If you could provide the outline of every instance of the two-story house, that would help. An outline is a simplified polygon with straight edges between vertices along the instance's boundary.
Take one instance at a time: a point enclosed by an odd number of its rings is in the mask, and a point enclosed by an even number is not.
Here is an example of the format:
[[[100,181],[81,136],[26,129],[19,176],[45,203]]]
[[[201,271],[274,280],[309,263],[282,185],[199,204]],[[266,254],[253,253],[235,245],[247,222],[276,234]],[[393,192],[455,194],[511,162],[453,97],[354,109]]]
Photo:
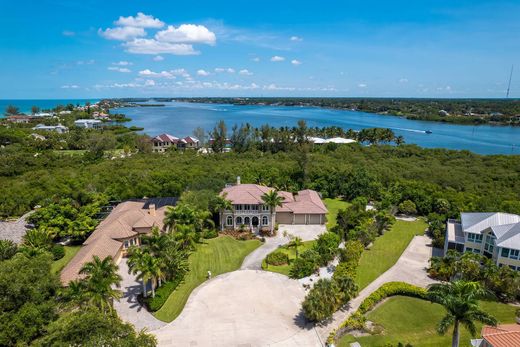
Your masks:
[[[326,219],[327,209],[316,191],[310,190],[303,190],[294,195],[290,192],[278,191],[279,196],[283,197],[282,206],[275,207],[275,211],[271,212],[270,207],[265,204],[262,198],[263,195],[275,189],[273,188],[255,184],[241,184],[239,176],[235,185],[229,185],[221,191],[221,195],[231,202],[233,209],[220,212],[221,229],[238,229],[243,228],[254,231],[262,228],[267,229],[276,223],[283,224],[326,224]]]
[[[455,249],[461,252],[471,252],[484,255],[494,260],[498,266],[509,266],[513,269],[520,271],[520,216],[514,214],[490,212],[492,213],[461,213],[460,222],[455,220],[448,220],[447,224],[444,250],[445,254],[449,249]]]
[[[188,136],[184,138],[179,138],[169,134],[162,134],[152,138],[152,151],[162,153],[170,148],[185,149],[189,148],[192,149],[197,149],[200,145],[200,141],[194,137]]]

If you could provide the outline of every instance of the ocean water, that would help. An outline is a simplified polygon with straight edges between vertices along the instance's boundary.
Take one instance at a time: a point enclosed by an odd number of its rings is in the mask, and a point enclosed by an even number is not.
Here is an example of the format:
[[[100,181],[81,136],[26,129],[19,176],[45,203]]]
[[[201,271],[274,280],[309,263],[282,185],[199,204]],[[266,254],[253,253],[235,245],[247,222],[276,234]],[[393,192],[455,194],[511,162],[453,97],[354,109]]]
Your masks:
[[[337,110],[309,107],[260,106],[254,105],[241,106],[222,104],[210,104],[173,102],[165,103],[165,107],[137,107],[116,109],[112,111],[123,113],[133,120],[126,125],[144,127],[144,132],[153,136],[163,133],[168,133],[178,137],[192,135],[195,128],[201,127],[208,131],[213,128],[218,120],[224,120],[230,131],[233,124],[249,123],[256,127],[265,124],[277,127],[284,126],[296,126],[297,120],[304,119],[309,127],[337,126],[347,129],[359,130],[365,128],[379,127],[392,129],[397,135],[402,135],[406,142],[429,148],[443,148],[459,150],[467,150],[482,154],[520,154],[520,127],[481,125],[477,126],[448,124],[437,122],[416,121],[394,116],[388,116],[355,111]],[[433,133],[427,134],[427,129]]]
[[[30,113],[32,106],[38,106],[41,110],[54,108],[59,105],[64,105],[71,104],[76,105],[78,104],[82,106],[87,102],[95,103],[100,99],[15,99],[11,100],[5,99],[0,99],[0,117],[3,117],[5,109],[10,105],[13,105],[19,108],[20,112],[25,113]]]

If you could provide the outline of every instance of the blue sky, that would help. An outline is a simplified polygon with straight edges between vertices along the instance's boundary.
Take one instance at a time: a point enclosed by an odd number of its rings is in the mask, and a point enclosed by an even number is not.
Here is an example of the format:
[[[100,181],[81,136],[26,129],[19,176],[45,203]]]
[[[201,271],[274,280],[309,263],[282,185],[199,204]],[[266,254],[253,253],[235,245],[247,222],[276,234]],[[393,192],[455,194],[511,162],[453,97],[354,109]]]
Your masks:
[[[140,96],[311,96],[504,97],[511,64],[516,65],[510,96],[520,96],[520,1],[291,1],[240,1],[64,0],[16,1],[0,0],[0,99],[19,98],[86,98]]]

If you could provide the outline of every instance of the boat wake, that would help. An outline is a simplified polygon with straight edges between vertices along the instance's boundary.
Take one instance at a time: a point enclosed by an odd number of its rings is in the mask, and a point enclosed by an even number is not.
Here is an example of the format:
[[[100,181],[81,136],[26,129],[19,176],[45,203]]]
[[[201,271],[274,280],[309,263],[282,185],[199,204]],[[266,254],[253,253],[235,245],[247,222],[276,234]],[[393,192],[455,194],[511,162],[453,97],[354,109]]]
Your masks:
[[[428,131],[420,130],[404,128],[391,128],[395,130],[405,131],[409,132],[422,133],[426,134],[427,132]]]

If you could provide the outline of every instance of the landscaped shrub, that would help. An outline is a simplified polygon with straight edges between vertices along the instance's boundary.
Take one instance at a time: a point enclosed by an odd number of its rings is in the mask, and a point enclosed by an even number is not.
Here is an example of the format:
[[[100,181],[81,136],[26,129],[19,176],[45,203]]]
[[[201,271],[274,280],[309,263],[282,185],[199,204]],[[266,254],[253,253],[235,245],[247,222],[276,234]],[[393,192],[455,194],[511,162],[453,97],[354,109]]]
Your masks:
[[[322,321],[331,317],[336,310],[342,305],[342,298],[343,296],[335,281],[327,279],[320,279],[313,287],[306,296],[304,301],[302,304],[303,313],[307,319],[316,322]]]
[[[391,296],[401,295],[406,296],[419,298],[426,299],[427,295],[427,291],[423,288],[412,285],[407,283],[401,282],[389,282],[384,284],[374,292],[367,297],[360,305],[358,311],[364,314],[369,311],[378,303],[384,299]]]
[[[0,261],[2,260],[6,260],[11,258],[16,254],[17,250],[17,246],[13,241],[9,240],[0,240]]]
[[[359,261],[364,250],[364,246],[360,241],[356,240],[350,240],[345,242],[345,247],[341,249],[340,250],[340,261],[343,262],[349,262],[351,261],[357,264]]]
[[[218,237],[218,231],[214,229],[207,229],[209,230],[205,230],[203,236],[204,239],[210,239]]]
[[[154,312],[160,309],[164,304],[171,294],[177,287],[181,282],[184,277],[183,275],[177,277],[170,281],[163,283],[155,292],[155,298],[149,297],[145,298],[144,300],[149,310]]]
[[[417,210],[416,205],[413,201],[407,200],[404,201],[398,205],[399,212],[408,215],[413,215],[417,214]]]
[[[299,258],[295,259],[292,264],[288,277],[297,279],[309,276],[316,271],[319,267],[320,255],[314,250],[310,249],[302,253]]]
[[[338,247],[340,243],[340,239],[339,235],[331,232],[326,232],[328,233],[321,234],[316,241],[316,243],[314,246],[314,250],[319,253],[320,257],[320,265],[325,266],[328,262],[332,261],[338,252]]]
[[[267,262],[269,265],[273,265],[277,266],[281,265],[285,265],[289,263],[289,258],[287,254],[281,251],[277,251],[270,253],[267,257]]]
[[[58,260],[64,257],[65,255],[65,251],[64,246],[57,244],[58,245],[53,245],[51,249],[50,250],[52,254],[53,258],[53,260]]]
[[[335,271],[333,275],[333,280],[337,285],[340,291],[343,295],[342,299],[342,303],[345,304],[352,298],[356,296],[358,291],[358,287],[354,279],[355,277],[343,271],[337,272]]]

